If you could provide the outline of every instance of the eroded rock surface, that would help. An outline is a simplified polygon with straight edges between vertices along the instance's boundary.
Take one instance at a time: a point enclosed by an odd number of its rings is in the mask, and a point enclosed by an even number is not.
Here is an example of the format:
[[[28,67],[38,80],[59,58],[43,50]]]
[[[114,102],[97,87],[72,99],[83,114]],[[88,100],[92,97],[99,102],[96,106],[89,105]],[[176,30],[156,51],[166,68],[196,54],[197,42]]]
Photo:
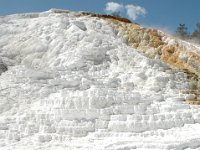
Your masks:
[[[0,56],[6,60],[6,63],[11,62],[12,66],[0,76],[0,149],[7,150],[14,149],[18,150],[25,149],[37,150],[58,149],[86,150],[90,149],[94,150],[145,149],[175,149],[200,147],[199,132],[197,132],[200,128],[200,107],[187,104],[184,100],[196,97],[190,93],[180,91],[190,89],[187,74],[178,70],[173,70],[160,59],[151,59],[145,56],[138,50],[127,45],[129,38],[124,36],[124,42],[117,36],[116,31],[103,17],[93,17],[79,13],[62,10],[51,10],[41,13],[12,15],[0,18]],[[147,42],[151,43],[153,48],[164,44],[161,36],[157,36],[157,32],[149,30],[143,38],[143,30],[138,24],[128,24],[132,27],[136,28],[139,32],[135,35],[136,46],[139,50],[141,41],[145,37]],[[161,57],[160,51],[150,57]],[[112,22],[117,26],[119,23]],[[147,43],[143,43],[144,48]],[[144,53],[149,50],[145,49]]]
[[[117,35],[125,40],[132,47],[133,47],[142,52],[147,56],[151,58],[159,58],[173,67],[176,67],[181,69],[185,69],[196,74],[200,77],[200,55],[199,46],[183,41],[177,39],[158,30],[145,28],[137,24],[131,23],[126,23],[119,21],[115,20],[109,23],[118,31]]]
[[[153,59],[159,59],[170,66],[172,70],[173,69],[179,69],[187,74],[188,78],[191,82],[190,87],[194,92],[191,93],[198,93],[200,86],[199,78],[200,76],[200,48],[199,46],[173,37],[161,31],[155,29],[151,29],[145,28],[137,24],[126,21],[120,18],[104,17],[103,17],[116,31],[117,36],[119,36],[125,42],[130,46],[145,54],[145,56],[146,56]],[[197,94],[196,96],[197,100],[196,98],[194,101],[198,100],[199,102],[196,102],[196,104],[200,102],[199,100],[200,98]],[[192,102],[188,102],[193,104],[195,103]]]

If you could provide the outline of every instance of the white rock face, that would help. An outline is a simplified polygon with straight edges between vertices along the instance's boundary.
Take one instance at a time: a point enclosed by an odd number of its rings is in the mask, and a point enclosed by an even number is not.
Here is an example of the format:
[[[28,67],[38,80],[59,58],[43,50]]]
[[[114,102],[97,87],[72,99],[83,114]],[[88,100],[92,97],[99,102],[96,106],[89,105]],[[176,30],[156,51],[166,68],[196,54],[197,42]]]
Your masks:
[[[13,15],[0,18],[0,58],[5,65],[8,66],[8,70],[0,75],[0,149],[6,150],[11,149],[28,149],[33,150],[40,149],[44,150],[49,149],[93,149],[97,150],[108,149],[172,149],[195,148],[200,147],[200,136],[198,131],[200,130],[200,108],[197,106],[190,106],[184,102],[184,99],[191,99],[192,95],[188,95],[180,94],[180,91],[188,88],[187,80],[184,74],[179,72],[176,73],[170,72],[169,68],[158,60],[152,60],[145,57],[136,50],[129,47],[120,39],[118,39],[113,30],[104,20],[85,16],[77,17],[77,13],[71,12],[59,13],[52,10],[47,12],[35,14],[25,14]]]

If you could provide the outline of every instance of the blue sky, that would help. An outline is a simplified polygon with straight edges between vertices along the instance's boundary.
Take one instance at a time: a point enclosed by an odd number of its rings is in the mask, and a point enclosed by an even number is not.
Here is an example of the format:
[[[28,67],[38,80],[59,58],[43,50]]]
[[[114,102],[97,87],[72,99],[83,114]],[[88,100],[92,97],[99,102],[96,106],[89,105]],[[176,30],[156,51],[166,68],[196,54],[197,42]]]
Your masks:
[[[147,26],[163,28],[170,31],[175,31],[175,30],[179,23],[185,23],[189,30],[194,30],[196,22],[200,22],[200,0],[113,0],[114,2],[125,5],[131,4],[140,6],[146,9],[147,12],[145,16],[138,17],[135,21],[136,22]],[[97,12],[98,13],[105,13],[105,7],[107,2],[113,2],[109,0],[0,0],[0,16],[16,13],[31,12],[45,11],[51,8],[59,8],[77,11],[77,10]],[[128,16],[124,13],[121,14],[126,17]]]

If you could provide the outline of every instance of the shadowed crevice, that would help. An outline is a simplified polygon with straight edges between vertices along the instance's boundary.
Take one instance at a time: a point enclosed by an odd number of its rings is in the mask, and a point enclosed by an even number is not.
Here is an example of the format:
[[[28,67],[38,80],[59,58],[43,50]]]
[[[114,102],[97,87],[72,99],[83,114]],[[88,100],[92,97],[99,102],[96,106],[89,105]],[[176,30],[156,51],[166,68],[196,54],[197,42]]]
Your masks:
[[[8,69],[6,65],[2,62],[0,60],[0,76],[4,71],[5,73]]]

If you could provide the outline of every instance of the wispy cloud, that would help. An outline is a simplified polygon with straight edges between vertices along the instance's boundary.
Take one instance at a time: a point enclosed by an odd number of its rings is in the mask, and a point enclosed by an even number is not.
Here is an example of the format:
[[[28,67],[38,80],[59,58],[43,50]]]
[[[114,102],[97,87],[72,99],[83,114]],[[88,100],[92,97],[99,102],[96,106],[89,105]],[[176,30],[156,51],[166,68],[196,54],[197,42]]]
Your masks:
[[[105,7],[106,12],[111,13],[117,13],[125,11],[127,16],[131,19],[134,20],[136,20],[138,17],[146,15],[147,13],[146,9],[140,6],[131,4],[126,5],[117,3],[115,2],[108,2],[106,5],[106,9]]]
[[[140,6],[135,5],[131,4],[125,6],[127,14],[128,17],[133,20],[136,20],[139,16],[146,15],[147,12],[146,9]]]
[[[106,5],[106,6],[105,10],[110,13],[118,12],[123,11],[124,7],[124,6],[125,5],[114,2],[108,2]]]

